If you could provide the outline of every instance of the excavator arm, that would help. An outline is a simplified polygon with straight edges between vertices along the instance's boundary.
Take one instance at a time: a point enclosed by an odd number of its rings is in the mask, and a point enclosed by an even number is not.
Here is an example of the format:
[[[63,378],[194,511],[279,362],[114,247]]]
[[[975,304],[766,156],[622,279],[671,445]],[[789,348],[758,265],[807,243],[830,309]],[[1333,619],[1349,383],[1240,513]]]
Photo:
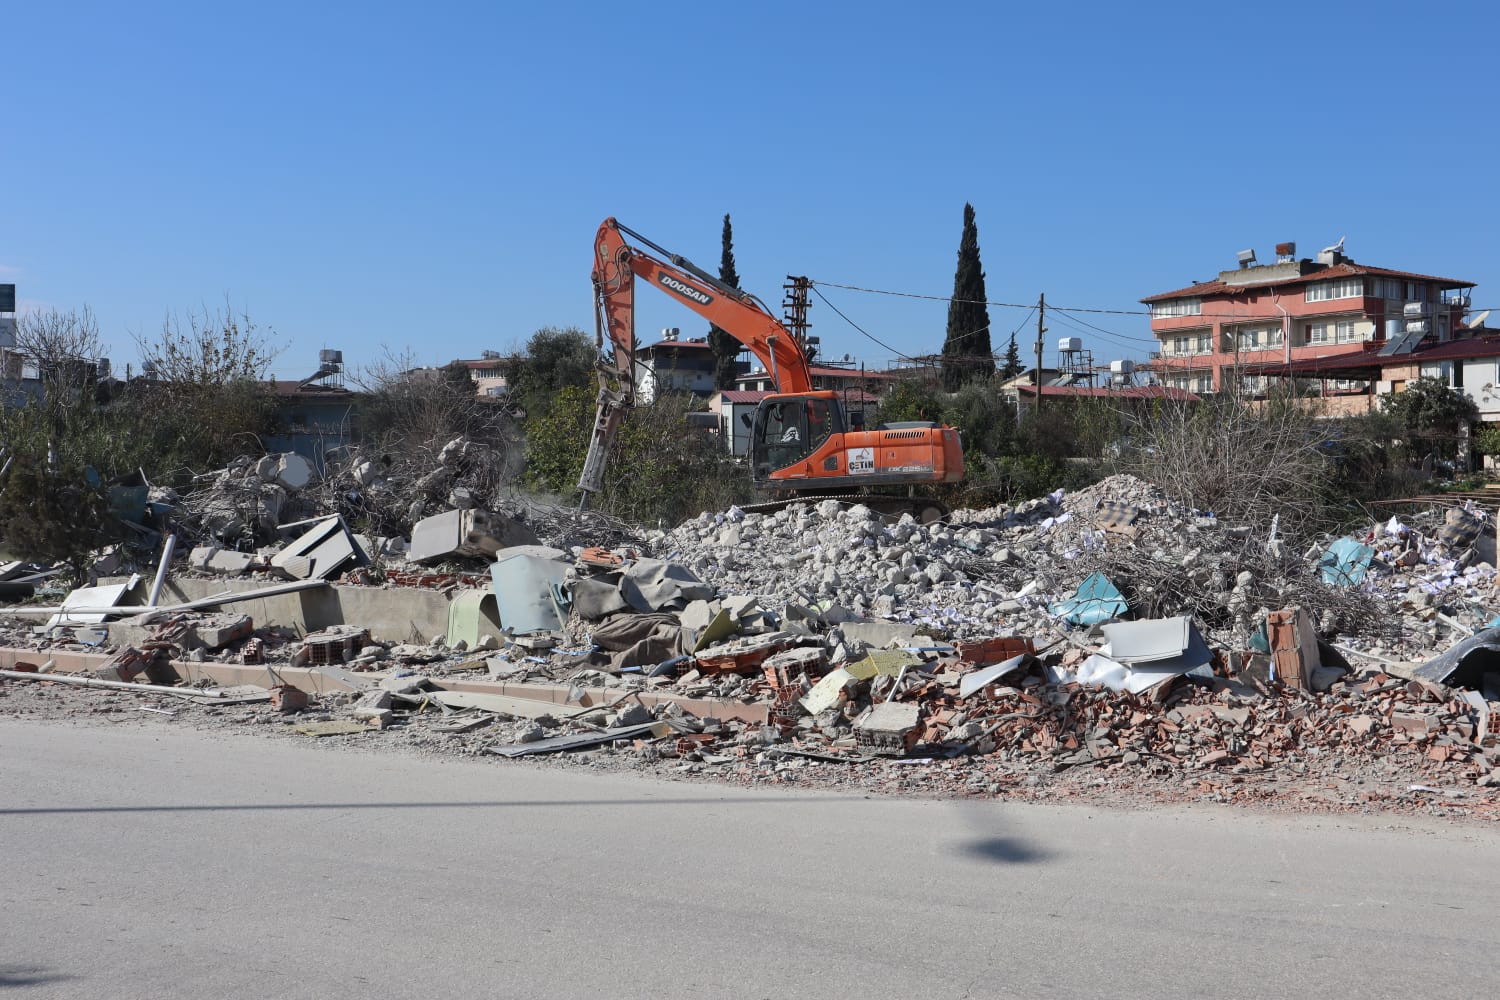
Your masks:
[[[756,356],[771,376],[778,392],[760,401],[750,427],[749,457],[753,484],[780,496],[860,495],[883,510],[929,514],[946,508],[933,501],[877,498],[871,490],[918,487],[962,480],[964,470],[961,444],[956,429],[918,422],[868,430],[848,424],[835,391],[814,389],[809,362],[801,344],[757,298],[719,280],[680,256],[674,255],[610,218],[601,223],[595,242],[594,282],[600,383],[598,412],[580,484],[583,506],[590,495],[601,491],[610,445],[636,396],[634,298],[637,280],[656,287],[733,336]]]
[[[808,361],[800,343],[756,297],[726,284],[680,256],[670,253],[609,217],[601,224],[595,242],[595,265],[593,275],[598,312],[614,351],[616,368],[633,364],[634,340],[634,285],[637,278],[663,291],[743,343],[767,369],[779,390],[793,393],[810,391],[813,387]],[[659,253],[659,258],[626,242],[627,236]]]
[[[636,398],[634,297],[637,279],[657,288],[732,335],[763,364],[780,390],[795,393],[813,389],[809,363],[801,344],[756,297],[724,283],[682,257],[660,247],[609,217],[600,225],[594,245],[595,259],[593,272],[600,387],[596,419],[579,485],[582,505],[603,487],[603,476],[613,438]],[[655,256],[627,242],[627,237],[655,251]]]

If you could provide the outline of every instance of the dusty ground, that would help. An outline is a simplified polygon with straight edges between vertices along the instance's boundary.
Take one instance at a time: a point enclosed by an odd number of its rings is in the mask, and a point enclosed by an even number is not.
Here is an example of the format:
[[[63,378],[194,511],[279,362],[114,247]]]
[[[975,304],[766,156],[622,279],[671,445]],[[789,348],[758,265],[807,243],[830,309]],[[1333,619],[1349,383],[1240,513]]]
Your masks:
[[[435,730],[442,718],[434,713],[404,717],[388,730],[315,738],[296,733],[291,727],[297,721],[322,716],[316,705],[300,715],[282,715],[268,705],[204,706],[169,696],[85,689],[40,682],[0,680],[0,718],[50,719],[61,725],[158,727],[185,726],[204,731],[251,733],[270,739],[310,742],[329,751],[475,757],[500,768],[587,769],[599,772],[628,772],[687,782],[834,789],[877,795],[928,798],[1005,798],[1019,801],[1074,802],[1130,809],[1204,802],[1286,813],[1319,814],[1412,815],[1484,822],[1500,817],[1500,790],[1455,782],[1454,774],[1418,755],[1360,760],[1334,753],[1314,754],[1312,764],[1235,774],[1206,768],[1189,774],[1150,760],[1077,765],[1060,770],[1047,761],[1023,766],[978,755],[943,759],[922,756],[921,747],[912,758],[856,764],[830,763],[754,751],[714,754],[714,763],[663,756],[650,744],[509,759],[484,753],[488,745],[511,742],[510,728],[500,723],[458,735]]]

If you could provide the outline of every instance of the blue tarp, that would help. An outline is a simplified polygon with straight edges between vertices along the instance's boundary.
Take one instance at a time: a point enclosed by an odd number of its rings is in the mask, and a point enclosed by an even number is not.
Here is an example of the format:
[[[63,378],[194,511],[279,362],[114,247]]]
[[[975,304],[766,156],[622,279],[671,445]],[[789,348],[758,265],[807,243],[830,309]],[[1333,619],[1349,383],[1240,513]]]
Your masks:
[[[1372,547],[1354,541],[1348,538],[1341,538],[1334,541],[1325,551],[1320,560],[1320,572],[1323,582],[1332,586],[1355,586],[1362,582],[1367,574],[1374,551]]]
[[[1051,611],[1073,625],[1090,626],[1120,617],[1128,611],[1128,605],[1119,589],[1101,573],[1095,571],[1079,585],[1074,597],[1051,605]]]

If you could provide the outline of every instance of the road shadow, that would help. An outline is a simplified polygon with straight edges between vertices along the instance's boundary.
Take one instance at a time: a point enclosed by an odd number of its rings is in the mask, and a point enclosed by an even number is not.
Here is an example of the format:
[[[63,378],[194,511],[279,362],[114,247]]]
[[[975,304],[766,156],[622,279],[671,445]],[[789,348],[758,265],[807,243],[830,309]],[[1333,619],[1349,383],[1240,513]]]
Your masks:
[[[1034,863],[1047,860],[1050,856],[1049,852],[1030,845],[1016,837],[994,836],[973,840],[960,845],[960,852],[983,861],[1010,864],[1021,864]]]
[[[69,980],[76,977],[51,971],[41,966],[0,965],[0,989],[28,987]]]

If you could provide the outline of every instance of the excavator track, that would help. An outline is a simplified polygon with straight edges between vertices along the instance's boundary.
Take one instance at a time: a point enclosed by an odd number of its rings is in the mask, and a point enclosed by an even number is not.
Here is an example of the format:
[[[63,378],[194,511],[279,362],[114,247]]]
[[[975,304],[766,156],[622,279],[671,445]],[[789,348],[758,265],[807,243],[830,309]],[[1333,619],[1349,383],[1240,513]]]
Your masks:
[[[813,494],[791,497],[743,506],[739,509],[747,513],[776,513],[794,504],[803,503],[814,505],[831,499],[847,506],[863,505],[880,515],[883,520],[893,523],[897,521],[905,514],[911,514],[919,523],[928,524],[944,519],[951,513],[951,509],[939,501],[928,498],[887,496],[875,494],[854,494],[832,495]]]

